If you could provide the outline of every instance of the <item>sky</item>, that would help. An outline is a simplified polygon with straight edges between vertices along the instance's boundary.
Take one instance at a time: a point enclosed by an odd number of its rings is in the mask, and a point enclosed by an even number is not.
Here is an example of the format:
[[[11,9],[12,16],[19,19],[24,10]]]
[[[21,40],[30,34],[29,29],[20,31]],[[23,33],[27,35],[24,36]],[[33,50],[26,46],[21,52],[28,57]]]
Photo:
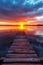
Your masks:
[[[21,21],[25,20],[25,21],[29,20],[33,20],[38,22],[40,22],[38,21],[43,22],[43,0],[0,0],[0,20],[12,20],[10,21],[14,20],[17,21],[21,20]]]

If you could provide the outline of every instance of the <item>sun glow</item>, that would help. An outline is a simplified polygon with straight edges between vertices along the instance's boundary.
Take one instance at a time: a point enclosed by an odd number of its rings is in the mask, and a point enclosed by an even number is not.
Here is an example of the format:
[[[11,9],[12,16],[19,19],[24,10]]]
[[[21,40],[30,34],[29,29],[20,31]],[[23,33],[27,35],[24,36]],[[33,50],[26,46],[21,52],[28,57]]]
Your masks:
[[[20,29],[23,30],[24,28],[24,26],[22,25],[20,25]]]
[[[19,23],[20,27],[19,26],[20,30],[23,30],[24,28],[24,23],[22,22]]]
[[[33,21],[28,21],[26,22],[0,22],[0,30],[16,30],[23,31],[28,29],[29,30],[31,29],[27,26]]]
[[[17,23],[15,22],[0,22],[0,25],[17,25]]]
[[[23,22],[25,21],[21,22],[17,22],[13,21],[15,22],[0,22],[0,25],[27,25],[31,23],[32,22],[34,21],[27,21]]]
[[[10,29],[15,30],[24,30],[24,28],[25,22],[0,22],[0,30],[12,30]]]

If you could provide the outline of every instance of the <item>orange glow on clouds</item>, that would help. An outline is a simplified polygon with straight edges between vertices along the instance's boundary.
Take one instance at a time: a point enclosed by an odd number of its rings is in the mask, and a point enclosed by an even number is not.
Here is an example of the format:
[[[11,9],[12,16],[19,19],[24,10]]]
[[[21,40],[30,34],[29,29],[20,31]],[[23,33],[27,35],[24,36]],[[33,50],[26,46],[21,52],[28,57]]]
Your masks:
[[[32,23],[34,21],[22,21],[16,22],[17,21],[12,22],[14,21],[10,22],[2,22],[1,20],[0,25],[28,25]]]
[[[19,22],[0,22],[0,25],[19,25]]]
[[[17,25],[17,23],[11,22],[0,22],[0,25]]]

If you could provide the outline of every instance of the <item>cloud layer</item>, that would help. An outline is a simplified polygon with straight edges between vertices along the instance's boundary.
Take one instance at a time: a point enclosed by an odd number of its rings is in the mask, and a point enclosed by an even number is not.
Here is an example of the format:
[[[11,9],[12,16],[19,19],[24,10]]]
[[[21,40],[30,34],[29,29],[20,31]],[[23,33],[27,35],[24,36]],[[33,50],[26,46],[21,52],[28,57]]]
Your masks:
[[[7,19],[12,18],[25,16],[23,17],[27,16],[26,17],[34,16],[38,16],[43,15],[43,0],[0,0],[0,20],[2,18],[3,19]]]

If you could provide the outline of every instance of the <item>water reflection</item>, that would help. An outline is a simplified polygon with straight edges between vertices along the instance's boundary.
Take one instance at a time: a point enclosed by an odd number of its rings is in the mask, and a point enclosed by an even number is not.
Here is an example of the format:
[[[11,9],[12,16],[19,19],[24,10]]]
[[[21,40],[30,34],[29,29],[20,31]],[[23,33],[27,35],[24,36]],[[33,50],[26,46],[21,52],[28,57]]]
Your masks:
[[[23,29],[24,30],[32,31],[43,30],[43,26],[24,26]],[[0,31],[1,31],[4,30],[2,31],[7,30],[20,30],[20,26],[0,26]]]

